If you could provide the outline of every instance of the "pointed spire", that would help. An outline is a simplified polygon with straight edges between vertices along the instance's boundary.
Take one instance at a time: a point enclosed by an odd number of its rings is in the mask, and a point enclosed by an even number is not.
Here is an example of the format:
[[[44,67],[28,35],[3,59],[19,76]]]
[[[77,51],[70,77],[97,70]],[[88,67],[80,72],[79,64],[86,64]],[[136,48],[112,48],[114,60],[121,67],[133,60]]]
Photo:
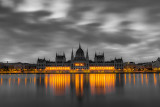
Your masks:
[[[95,58],[97,55],[95,50],[95,52]]]
[[[73,47],[72,49],[71,58],[72,61],[74,58],[73,51]]]
[[[86,58],[88,60],[89,60],[88,49],[87,47]]]
[[[81,45],[79,41],[79,48],[81,48]]]
[[[38,60],[36,61],[39,61],[40,60],[38,56]]]
[[[73,53],[73,47],[72,49],[72,55]]]
[[[72,47],[72,54],[71,52],[72,56],[74,56],[73,49]]]
[[[103,63],[105,61],[104,50],[103,52]]]
[[[64,50],[63,52],[63,56],[65,56]]]

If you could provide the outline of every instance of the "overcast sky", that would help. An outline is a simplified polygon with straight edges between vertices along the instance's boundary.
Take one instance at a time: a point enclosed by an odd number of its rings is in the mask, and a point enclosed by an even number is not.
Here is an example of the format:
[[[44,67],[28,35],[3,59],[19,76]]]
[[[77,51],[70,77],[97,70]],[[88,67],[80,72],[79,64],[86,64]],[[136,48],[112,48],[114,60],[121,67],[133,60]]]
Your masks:
[[[79,42],[81,42],[82,48],[86,51],[88,46],[90,58],[93,59],[95,51],[100,52],[105,52],[105,56],[106,60],[123,57],[124,61],[131,61],[140,62],[156,60],[157,57],[160,56],[160,0],[0,0],[0,62],[4,62],[8,61],[13,62],[21,61],[24,62],[36,62],[37,58],[44,58],[54,60],[56,52],[62,53],[63,51],[66,53],[67,59],[70,59],[70,54],[73,47],[74,53],[78,47]]]

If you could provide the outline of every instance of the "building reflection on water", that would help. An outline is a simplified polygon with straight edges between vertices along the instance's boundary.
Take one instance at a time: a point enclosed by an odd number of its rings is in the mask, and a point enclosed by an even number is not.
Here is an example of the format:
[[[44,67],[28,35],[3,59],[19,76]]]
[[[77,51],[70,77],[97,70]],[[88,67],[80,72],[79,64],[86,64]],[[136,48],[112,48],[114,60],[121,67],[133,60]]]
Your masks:
[[[91,74],[89,79],[90,81],[91,94],[93,95],[96,94],[104,94],[109,93],[115,90],[116,76],[116,74]]]
[[[88,94],[93,95],[105,95],[111,93],[117,92],[117,88],[121,89],[121,92],[125,87],[130,86],[144,86],[148,87],[150,85],[154,85],[155,87],[159,86],[160,81],[160,74],[159,74],[153,73],[155,74],[48,74],[40,75],[42,74],[36,75],[37,74],[28,75],[30,74],[16,75],[17,74],[7,75],[1,74],[0,79],[0,88],[5,86],[10,88],[11,90],[13,86],[14,87],[28,87],[32,86],[36,88],[37,90],[41,89],[48,92],[48,94],[52,94],[56,96],[63,96],[69,94],[78,96],[78,98],[81,98]]]
[[[51,89],[54,95],[64,95],[67,89],[68,90],[70,87],[70,75],[68,74],[55,74],[57,75],[53,74],[49,74],[51,75],[46,74],[44,78],[44,83],[46,90],[47,88]]]
[[[116,82],[116,74],[83,74],[70,74],[72,75],[66,74],[54,74],[48,75],[49,74],[45,75],[45,80],[44,78],[45,83],[45,87],[48,88],[48,87],[52,89],[56,96],[57,95],[64,95],[67,89],[71,88],[71,92],[75,92],[76,95],[80,97],[84,95],[84,90],[85,88],[85,92],[87,88],[89,91],[89,88],[92,95],[99,94],[104,94],[109,93],[113,91],[114,91]]]

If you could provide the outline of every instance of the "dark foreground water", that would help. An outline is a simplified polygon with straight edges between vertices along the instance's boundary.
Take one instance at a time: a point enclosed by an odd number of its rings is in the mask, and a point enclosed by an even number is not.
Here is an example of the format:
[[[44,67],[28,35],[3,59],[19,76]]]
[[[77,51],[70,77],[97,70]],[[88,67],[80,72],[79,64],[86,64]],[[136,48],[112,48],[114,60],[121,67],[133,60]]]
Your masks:
[[[160,107],[160,74],[46,74],[42,75],[38,74],[26,74],[22,75],[14,74],[8,75],[0,74],[0,107],[73,107],[82,107],[80,106],[89,107],[128,107],[136,107],[140,106],[151,107],[155,107],[153,106]]]

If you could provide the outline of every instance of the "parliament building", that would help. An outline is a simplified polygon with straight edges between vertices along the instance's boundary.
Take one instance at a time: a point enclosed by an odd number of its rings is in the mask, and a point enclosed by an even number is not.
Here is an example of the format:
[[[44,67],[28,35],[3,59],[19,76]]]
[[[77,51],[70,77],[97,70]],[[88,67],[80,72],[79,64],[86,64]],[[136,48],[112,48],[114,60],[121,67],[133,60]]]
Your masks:
[[[105,61],[104,52],[101,54],[97,54],[95,51],[94,61],[89,59],[88,48],[85,54],[82,48],[80,44],[79,43],[79,48],[77,50],[75,54],[74,55],[73,48],[71,54],[71,59],[67,61],[66,58],[65,53],[61,54],[61,55],[56,53],[55,61],[46,60],[45,58],[43,59],[39,59],[38,57],[37,64],[37,69],[46,70],[63,70],[61,71],[70,70],[101,70],[123,70],[123,60],[122,58],[118,59],[114,58],[116,59],[109,61]]]

